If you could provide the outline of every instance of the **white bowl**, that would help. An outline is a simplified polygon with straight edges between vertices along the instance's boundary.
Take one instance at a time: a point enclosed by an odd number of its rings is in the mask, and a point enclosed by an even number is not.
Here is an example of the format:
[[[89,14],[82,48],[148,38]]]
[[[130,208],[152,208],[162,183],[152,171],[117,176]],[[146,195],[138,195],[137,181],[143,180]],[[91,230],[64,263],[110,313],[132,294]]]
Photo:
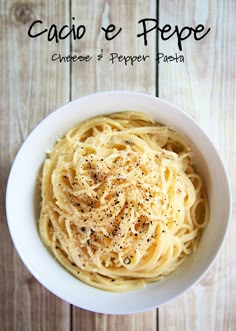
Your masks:
[[[6,197],[6,209],[9,228],[15,246],[25,265],[40,283],[53,293],[62,299],[74,305],[91,311],[110,314],[126,314],[144,311],[158,307],[180,295],[198,281],[210,267],[221,247],[228,228],[231,211],[231,202],[229,182],[224,166],[215,148],[207,136],[195,121],[185,113],[173,105],[163,100],[149,95],[133,92],[114,91],[94,94],[84,97],[69,103],[49,115],[36,127],[23,144],[16,157],[9,176]],[[125,110],[134,110],[146,112],[159,122],[167,125],[187,138],[194,152],[198,169],[206,183],[210,207],[210,223],[204,231],[197,252],[190,255],[185,263],[162,281],[150,284],[143,288],[134,291],[122,293],[112,293],[97,289],[83,283],[74,277],[59,264],[43,245],[39,235],[36,222],[38,205],[36,183],[39,170],[45,158],[45,152],[53,145],[57,138],[79,122],[87,118],[100,114],[110,113]]]

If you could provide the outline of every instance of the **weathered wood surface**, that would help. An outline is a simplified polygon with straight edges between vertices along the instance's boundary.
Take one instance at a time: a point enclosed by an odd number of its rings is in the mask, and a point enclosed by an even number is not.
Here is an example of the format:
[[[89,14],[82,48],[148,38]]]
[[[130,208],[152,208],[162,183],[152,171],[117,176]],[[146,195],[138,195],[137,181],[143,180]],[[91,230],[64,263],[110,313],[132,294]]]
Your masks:
[[[236,169],[236,138],[235,134],[236,120],[235,114],[236,98],[236,38],[235,25],[236,1],[193,1],[189,2],[183,1],[168,1],[160,0],[160,24],[167,23],[181,27],[186,25],[193,26],[200,23],[211,28],[210,32],[203,40],[196,42],[193,38],[183,42],[183,53],[185,57],[185,63],[160,63],[159,68],[159,95],[164,98],[178,105],[196,119],[209,135],[220,153],[229,173],[233,192],[236,191],[235,173]],[[236,261],[235,238],[236,229],[235,198],[234,199],[232,221],[225,244],[216,262],[200,283],[196,285],[192,289],[175,301],[159,309],[159,330],[171,330],[180,331],[185,330],[232,331],[236,329]],[[176,53],[180,54],[176,45],[175,39],[159,43],[159,51],[171,55]]]
[[[141,0],[135,1],[131,0],[127,1],[122,1],[116,0],[112,1],[100,0],[95,3],[91,0],[89,1],[83,0],[78,2],[72,0],[72,12],[75,17],[79,17],[79,23],[87,26],[87,37],[81,40],[72,42],[72,54],[80,55],[89,54],[94,57],[89,63],[79,63],[77,62],[72,64],[72,74],[71,78],[72,84],[72,99],[97,91],[115,90],[132,90],[154,94],[156,90],[156,74],[155,61],[148,59],[146,62],[134,63],[133,66],[129,63],[126,65],[122,62],[115,61],[113,65],[111,61],[111,53],[116,53],[120,55],[151,55],[154,59],[156,48],[155,34],[153,34],[147,47],[143,46],[143,41],[136,37],[141,29],[138,21],[144,17],[156,17],[156,1],[151,0],[145,2]],[[112,35],[122,28],[121,32],[112,40],[106,40],[104,32],[101,27],[107,28],[110,23],[116,25],[116,30]],[[97,55],[103,53],[103,58],[97,62]]]
[[[23,330],[123,330],[172,330],[236,330],[236,258],[234,236],[236,232],[235,206],[230,230],[222,252],[213,267],[200,283],[178,299],[157,310],[135,315],[123,316],[96,314],[71,306],[56,297],[40,285],[29,273],[19,258],[12,244],[6,224],[4,203],[7,178],[11,164],[19,147],[30,132],[48,113],[72,99],[94,92],[114,89],[125,90],[134,90],[154,94],[157,89],[160,96],[173,102],[195,117],[211,137],[222,155],[231,178],[233,192],[236,192],[235,167],[236,156],[235,121],[236,89],[235,83],[236,73],[236,43],[235,26],[236,4],[233,0],[217,1],[209,0],[191,1],[191,5],[185,1],[143,1],[139,0],[119,1],[92,0],[70,1],[17,1],[0,0],[0,72],[1,76],[0,93],[0,187],[0,331]],[[156,49],[155,33],[150,34],[147,48],[136,36],[140,28],[137,21],[145,17],[155,18],[158,8],[160,24],[194,25],[201,23],[212,28],[210,34],[200,42],[189,39],[183,42],[183,53],[186,63],[159,63],[156,75],[156,64],[154,60]],[[40,19],[49,27],[53,22],[59,26],[70,22],[71,17],[75,17],[75,23],[84,24],[87,28],[87,37],[73,43],[68,39],[60,43],[48,42],[45,36],[31,40],[27,35],[27,28],[32,20]],[[152,60],[142,63],[126,66],[122,63],[110,63],[109,58],[112,51],[124,55],[152,55]],[[62,63],[50,61],[50,57],[55,53],[66,55],[71,53],[84,55],[89,54],[94,58],[89,62]],[[109,42],[105,40],[101,27],[112,23],[122,28],[121,34]],[[164,42],[158,39],[159,51],[171,55],[179,52],[174,38]],[[100,61],[95,60],[102,48],[104,58]]]
[[[56,66],[48,60],[49,54],[55,49],[61,52],[69,52],[69,43],[63,43],[56,45],[48,42],[46,38],[30,39],[27,35],[27,27],[30,21],[40,18],[46,22],[54,22],[61,25],[68,19],[69,13],[68,2],[46,1],[33,1],[26,2],[0,1],[0,18],[1,22],[0,45],[1,76],[0,93],[0,109],[1,113],[0,122],[1,147],[0,152],[1,161],[0,184],[1,189],[0,202],[0,213],[1,217],[0,228],[0,330],[5,331],[20,330],[18,331],[66,330],[70,329],[70,305],[57,298],[39,284],[25,267],[19,258],[12,244],[6,223],[4,206],[6,183],[11,164],[18,149],[32,129],[49,113],[61,105],[69,101],[69,86],[67,82],[69,78],[69,71],[67,66]]]

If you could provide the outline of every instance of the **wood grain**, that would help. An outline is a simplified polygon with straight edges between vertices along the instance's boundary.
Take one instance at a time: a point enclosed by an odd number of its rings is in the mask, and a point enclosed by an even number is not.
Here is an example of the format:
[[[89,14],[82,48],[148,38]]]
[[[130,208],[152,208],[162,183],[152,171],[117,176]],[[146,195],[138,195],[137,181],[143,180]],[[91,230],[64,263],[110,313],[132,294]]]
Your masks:
[[[186,1],[170,2],[160,0],[160,24],[169,24],[181,27],[185,25],[194,26],[200,23],[212,28],[210,32],[203,40],[196,42],[193,38],[183,42],[183,54],[185,58],[185,63],[159,63],[159,95],[171,101],[181,107],[198,121],[212,139],[223,158],[231,179],[232,188],[235,193],[236,186],[235,178],[236,140],[234,128],[236,127],[235,109],[236,101],[236,62],[235,52],[236,42],[235,23],[236,5],[235,1],[193,1],[187,5]],[[236,324],[236,269],[235,262],[236,258],[235,243],[236,223],[235,200],[231,226],[223,249],[214,265],[201,282],[196,285],[192,289],[175,301],[159,309],[159,330],[207,330],[212,331],[235,330]],[[159,42],[159,51],[169,55],[179,53],[175,38],[165,41]]]
[[[19,258],[12,244],[6,224],[4,204],[5,198],[5,190],[7,178],[11,164],[19,147],[30,132],[42,118],[59,106],[69,100],[69,85],[65,82],[69,80],[69,67],[52,64],[50,60],[50,54],[56,50],[69,50],[69,42],[58,45],[54,43],[49,43],[45,37],[34,39],[28,38],[27,32],[31,21],[39,18],[46,24],[61,24],[68,20],[69,12],[67,2],[48,1],[17,1],[0,1],[1,24],[0,43],[1,62],[0,107],[1,114],[0,129],[0,139],[1,143],[0,154],[1,163],[0,182],[0,213],[1,217],[0,228],[0,330],[6,331],[51,330],[68,330],[70,326],[70,306],[57,298],[39,284],[30,274]]]
[[[108,331],[112,330],[119,331],[137,331],[141,330],[154,331],[158,328],[155,311],[150,311],[142,313],[127,315],[114,315],[100,314],[94,313],[74,307],[73,308],[73,330],[85,330]]]
[[[137,38],[137,34],[142,30],[138,22],[141,18],[148,17],[156,17],[156,1],[151,0],[147,2],[132,0],[126,1],[112,0],[100,0],[95,3],[91,0],[87,1],[83,0],[78,3],[76,1],[72,2],[72,15],[76,16],[76,21],[87,26],[87,35],[81,40],[74,41],[72,44],[72,54],[80,55],[89,54],[94,57],[89,63],[79,62],[72,63],[72,98],[98,91],[111,90],[134,90],[151,94],[155,94],[156,83],[155,66],[155,50],[156,45],[155,34],[150,39],[149,45],[145,47],[141,39]],[[151,58],[144,62],[134,63],[133,66],[129,63],[125,66],[124,62],[116,62],[112,65],[110,53],[115,53],[126,56],[143,55],[151,55]],[[105,39],[105,35],[101,28],[102,27],[106,28],[109,24],[114,24],[118,30],[121,26],[122,30],[118,36],[109,41]],[[97,62],[97,55],[101,53],[103,49],[103,59]]]
[[[155,94],[156,83],[155,66],[155,61],[125,66],[122,62],[113,64],[109,61],[110,53],[116,52],[122,55],[128,55],[151,54],[154,58],[155,54],[155,35],[150,40],[150,46],[145,48],[142,41],[136,37],[139,31],[138,21],[144,17],[156,17],[156,6],[155,1],[144,2],[140,1],[96,1],[88,1],[72,2],[72,15],[76,15],[79,22],[89,27],[88,33],[90,37],[72,43],[72,54],[91,54],[95,60],[87,63],[73,63],[72,68],[72,100],[76,97],[98,91],[111,90],[115,89],[124,90],[133,90]],[[156,330],[156,310],[140,314],[125,316],[106,315],[87,312],[79,308],[73,307],[73,330],[133,330],[137,331],[146,330]],[[110,24],[115,24],[117,28],[122,27],[121,37],[118,36],[110,41],[105,40],[101,27],[106,27]],[[100,62],[96,60],[97,54],[101,52],[102,48],[104,57]]]

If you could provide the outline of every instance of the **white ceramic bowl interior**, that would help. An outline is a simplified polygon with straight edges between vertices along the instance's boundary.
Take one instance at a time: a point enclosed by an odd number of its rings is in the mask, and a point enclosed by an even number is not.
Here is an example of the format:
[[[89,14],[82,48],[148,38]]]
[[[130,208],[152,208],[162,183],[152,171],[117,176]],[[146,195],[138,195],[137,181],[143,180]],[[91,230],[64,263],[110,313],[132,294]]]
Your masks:
[[[221,247],[228,227],[231,210],[230,188],[226,172],[218,153],[207,136],[195,121],[185,113],[170,103],[149,95],[133,92],[114,91],[94,94],[73,101],[52,113],[41,122],[28,137],[17,154],[8,179],[6,202],[7,217],[10,233],[16,248],[25,265],[40,283],[53,293],[62,299],[74,305],[91,311],[110,314],[125,314],[144,311],[157,307],[177,297],[198,281],[210,267]],[[206,184],[210,206],[210,223],[204,231],[197,252],[191,255],[182,266],[164,280],[134,291],[122,293],[111,293],[88,286],[75,278],[59,264],[43,245],[40,239],[37,227],[38,200],[37,195],[37,178],[39,170],[45,158],[45,152],[55,143],[56,139],[62,135],[69,129],[83,120],[96,115],[126,110],[143,111],[150,115],[157,121],[169,126],[179,133],[185,136],[193,150],[197,167]]]

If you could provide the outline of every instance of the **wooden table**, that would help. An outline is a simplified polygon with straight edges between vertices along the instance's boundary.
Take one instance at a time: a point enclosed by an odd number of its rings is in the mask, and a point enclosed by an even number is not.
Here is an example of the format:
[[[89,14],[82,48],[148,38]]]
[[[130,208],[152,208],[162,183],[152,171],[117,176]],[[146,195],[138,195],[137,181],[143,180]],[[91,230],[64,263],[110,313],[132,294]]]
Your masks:
[[[19,258],[10,239],[5,216],[5,188],[9,171],[17,151],[32,129],[48,114],[63,104],[84,95],[98,91],[118,89],[139,91],[160,96],[178,105],[196,119],[214,142],[224,161],[231,179],[232,189],[235,194],[236,187],[235,165],[236,157],[235,149],[236,63],[236,0],[153,1],[131,0],[125,1],[85,0],[77,1],[35,0],[25,1],[0,0],[1,29],[0,34],[0,73],[1,77],[0,94],[0,130],[1,144],[0,153],[1,161],[0,184],[1,189],[0,202],[0,331],[89,330],[120,330],[124,331],[137,330],[172,330],[231,331],[236,330],[236,251],[235,236],[236,232],[235,205],[233,210],[232,221],[226,242],[216,262],[200,283],[176,300],[158,309],[134,315],[121,316],[97,314],[74,307],[59,299],[44,288],[33,278]],[[154,31],[148,34],[147,46],[144,46],[143,38],[136,35],[141,32],[142,25],[137,22],[144,18],[158,18],[160,27],[166,24],[179,27],[203,25],[212,29],[202,40],[196,41],[192,36],[182,42],[183,50],[179,51],[176,36],[164,41]],[[86,34],[79,40],[67,38],[56,43],[55,40],[48,42],[46,33],[36,38],[29,38],[28,31],[30,24],[36,20],[42,20],[41,29],[49,28],[53,23],[59,28],[65,24],[72,23],[86,26]],[[146,60],[125,65],[124,61],[110,61],[110,52],[125,56],[149,55]],[[64,56],[71,54],[79,56],[92,55],[91,61],[62,62],[51,60],[53,54]],[[106,27],[110,24],[114,24],[118,30],[122,26],[120,34],[110,41],[106,40],[104,32],[100,27]],[[158,64],[155,53],[162,53],[169,56],[184,55],[184,62],[163,62],[164,56]],[[103,55],[101,61],[96,60],[101,51]]]

